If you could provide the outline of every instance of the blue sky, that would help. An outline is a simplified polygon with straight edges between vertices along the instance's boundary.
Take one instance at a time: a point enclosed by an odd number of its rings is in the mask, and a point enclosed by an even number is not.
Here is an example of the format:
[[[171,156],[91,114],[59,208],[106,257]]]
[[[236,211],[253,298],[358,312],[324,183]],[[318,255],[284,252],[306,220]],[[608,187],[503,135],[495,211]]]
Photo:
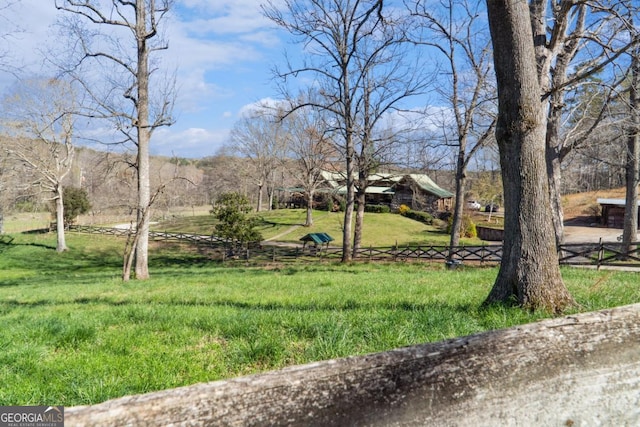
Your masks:
[[[162,61],[170,68],[177,64],[178,98],[174,112],[178,121],[173,126],[159,130],[154,135],[152,142],[152,154],[196,158],[212,155],[226,142],[229,130],[239,117],[241,111],[262,100],[277,97],[275,85],[271,80],[271,70],[275,63],[282,60],[285,47],[289,49],[296,48],[285,42],[283,37],[261,13],[260,5],[264,0],[177,0],[171,20],[166,28],[169,47]],[[8,11],[1,13],[20,26],[21,31],[13,35],[10,46],[13,63],[24,63],[23,72],[28,73],[47,73],[41,67],[43,58],[37,49],[54,42],[50,25],[54,23],[57,15],[53,0],[22,0]],[[3,93],[12,83],[12,77],[5,73],[0,78],[0,88]]]

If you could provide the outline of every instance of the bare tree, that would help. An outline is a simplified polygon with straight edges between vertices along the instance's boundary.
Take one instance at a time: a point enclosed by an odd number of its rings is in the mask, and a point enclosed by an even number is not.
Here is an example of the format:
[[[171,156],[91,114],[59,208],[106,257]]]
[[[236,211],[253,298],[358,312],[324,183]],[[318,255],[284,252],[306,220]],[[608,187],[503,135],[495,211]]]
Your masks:
[[[295,0],[285,0],[282,11],[271,1],[264,8],[265,15],[278,25],[299,38],[307,47],[309,59],[317,59],[313,62],[308,60],[297,68],[290,67],[284,71],[276,70],[276,75],[285,80],[301,73],[310,74],[317,83],[322,100],[309,105],[334,116],[333,126],[341,137],[346,169],[347,188],[343,229],[343,261],[349,261],[352,256],[352,221],[354,206],[356,164],[354,156],[356,132],[356,100],[361,88],[359,82],[361,77],[355,70],[357,66],[356,59],[363,41],[372,34],[381,21],[382,1],[313,0],[306,2]],[[304,103],[299,107],[308,105]]]
[[[390,113],[398,111],[400,102],[410,97],[424,93],[427,85],[426,74],[417,63],[407,63],[406,58],[410,55],[406,48],[410,46],[405,36],[406,31],[404,19],[385,18],[381,33],[371,47],[368,42],[363,42],[364,55],[359,55],[356,70],[360,75],[361,94],[357,98],[357,119],[355,123],[358,129],[354,153],[357,169],[357,177],[355,181],[356,213],[353,242],[353,258],[357,254],[361,246],[367,190],[371,186],[370,176],[381,168],[404,134],[411,131],[410,126],[403,127],[395,121]]]
[[[11,9],[21,2],[19,0],[4,0],[0,7],[0,72],[7,72],[16,75],[20,71],[22,71],[17,63],[13,63],[12,44],[12,40],[14,36],[22,31],[19,27],[19,24],[10,18]]]
[[[198,162],[198,167],[202,168],[204,173],[202,185],[208,197],[207,203],[212,203],[221,195],[225,193],[237,192],[248,197],[249,192],[249,188],[253,188],[254,180],[249,177],[253,174],[248,171],[250,164],[248,159],[232,156],[228,148],[221,150],[214,156],[203,159]]]
[[[7,194],[9,189],[12,184],[8,179],[9,173],[9,167],[7,157],[5,152],[0,152],[0,235],[4,234],[4,217],[8,200]],[[2,146],[6,143],[2,142]]]
[[[440,9],[434,10],[432,3],[419,0],[412,5],[411,13],[419,19],[418,23],[423,32],[412,37],[417,44],[427,46],[444,58],[442,67],[448,77],[446,84],[436,90],[450,107],[454,121],[453,127],[454,141],[449,143],[449,132],[445,132],[445,143],[456,148],[455,202],[452,221],[450,244],[452,251],[459,244],[465,198],[468,165],[475,153],[493,139],[495,123],[495,89],[491,83],[492,72],[490,40],[482,25],[478,23],[483,15],[478,1],[450,0],[440,3]]]
[[[636,46],[633,50],[630,69],[631,79],[629,91],[629,120],[627,141],[626,176],[626,202],[624,219],[623,240],[623,252],[628,252],[632,249],[631,244],[637,240],[638,226],[638,185],[640,181],[640,70],[640,46]]]
[[[277,116],[264,109],[260,109],[239,120],[232,129],[230,137],[230,148],[241,156],[246,157],[253,164],[255,173],[254,177],[258,190],[256,211],[263,211],[264,192],[266,189],[271,198],[275,179],[275,173],[285,157],[288,141],[287,134]],[[268,206],[271,210],[271,200]]]
[[[553,226],[547,219],[551,213],[550,197],[544,152],[546,128],[545,111],[540,100],[541,89],[538,77],[529,10],[527,0],[487,0],[488,15],[493,47],[499,106],[496,136],[500,152],[505,202],[505,233],[502,259],[497,278],[486,301],[512,303],[534,310],[541,309],[558,312],[573,304],[573,299],[565,287],[560,273]]]
[[[20,0],[5,0],[0,7],[0,36],[0,72],[15,72],[16,65],[11,63],[11,39],[19,30],[16,26],[16,22],[12,22],[8,14],[9,10]],[[10,175],[11,166],[6,161],[5,153],[0,153],[0,234],[4,233],[4,214],[9,200],[8,193],[9,188],[8,179]]]
[[[76,109],[75,98],[68,82],[52,79],[29,80],[16,87],[13,94],[4,99],[5,130],[10,136],[3,145],[10,158],[36,174],[37,179],[28,185],[39,187],[51,195],[55,205],[57,237],[57,252],[67,251],[65,235],[63,192],[63,182],[71,171],[75,153],[73,142],[74,122],[73,113]]]
[[[174,93],[172,81],[161,87],[161,93],[154,95],[150,90],[150,81],[155,67],[150,56],[155,52],[166,49],[167,45],[162,39],[161,26],[172,5],[173,0],[138,0],[132,1],[114,0],[102,2],[79,0],[56,0],[55,4],[58,9],[67,13],[70,17],[63,25],[77,51],[71,52],[75,57],[75,62],[63,64],[66,71],[78,80],[94,102],[91,110],[85,114],[91,117],[111,120],[121,141],[133,143],[136,151],[137,191],[138,195],[137,208],[135,256],[135,277],[142,280],[149,278],[148,261],[148,240],[151,200],[149,147],[153,129],[172,123],[171,111]],[[93,73],[101,73],[104,80],[98,81],[89,77]],[[126,52],[127,39],[133,42],[133,50]],[[125,281],[129,278],[125,273]]]
[[[612,125],[606,120],[609,101],[618,97],[623,80],[619,71],[620,59],[638,41],[628,37],[629,18],[637,13],[637,2],[629,0],[619,0],[604,2],[597,0],[556,2],[548,0],[529,0],[530,17],[534,40],[536,59],[543,100],[547,108],[546,155],[554,225],[557,245],[561,243],[563,238],[562,181],[562,163],[571,151],[584,146],[594,139],[589,138],[598,127]],[[595,100],[605,100],[591,105],[599,105],[600,109],[572,109],[569,98],[586,85],[594,85]],[[588,79],[600,72],[601,79]]]
[[[306,210],[305,227],[313,226],[313,209],[316,192],[323,181],[322,172],[327,169],[329,165],[338,159],[335,145],[332,140],[332,135],[325,132],[328,127],[320,114],[315,114],[307,109],[300,109],[283,120],[290,136],[289,150],[295,165],[290,171],[296,182],[303,190],[306,200]]]
[[[421,90],[422,81],[419,77],[420,66],[407,67],[408,54],[402,57],[401,45],[406,41],[398,16],[394,16],[392,8],[383,9],[383,0],[313,0],[309,1],[285,0],[281,9],[270,1],[264,8],[265,15],[278,25],[300,39],[308,54],[300,67],[290,65],[284,70],[276,70],[276,74],[284,83],[288,78],[303,75],[311,77],[320,97],[316,100],[303,99],[293,109],[311,106],[332,116],[331,130],[341,138],[334,140],[342,151],[345,164],[346,196],[343,230],[343,262],[352,259],[352,220],[354,212],[357,176],[364,183],[362,176],[368,175],[374,162],[369,154],[373,152],[374,134],[380,120],[386,113],[396,108],[400,100]],[[283,86],[282,91],[287,95],[287,88]]]

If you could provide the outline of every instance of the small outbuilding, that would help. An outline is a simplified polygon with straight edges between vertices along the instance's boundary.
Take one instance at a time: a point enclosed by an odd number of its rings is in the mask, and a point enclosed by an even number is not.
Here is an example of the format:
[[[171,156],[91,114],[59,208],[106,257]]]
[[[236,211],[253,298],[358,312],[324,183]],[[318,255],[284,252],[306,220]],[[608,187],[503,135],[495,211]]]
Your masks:
[[[312,242],[316,247],[324,245],[328,246],[329,243],[334,240],[331,236],[326,233],[309,233],[299,239],[304,242],[305,247],[307,243]]]
[[[612,228],[623,228],[624,218],[626,207],[626,203],[625,199],[620,199],[598,198],[597,201],[601,208],[601,219],[602,225]],[[640,215],[637,216],[640,220]]]

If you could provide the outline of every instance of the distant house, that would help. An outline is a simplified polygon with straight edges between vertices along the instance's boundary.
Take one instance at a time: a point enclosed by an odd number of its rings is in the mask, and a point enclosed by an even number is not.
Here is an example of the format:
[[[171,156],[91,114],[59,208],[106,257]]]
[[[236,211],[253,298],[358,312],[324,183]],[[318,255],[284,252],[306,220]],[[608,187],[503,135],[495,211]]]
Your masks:
[[[367,204],[387,205],[396,210],[403,204],[414,210],[434,212],[450,210],[452,206],[453,194],[437,185],[430,177],[424,174],[404,174],[377,173],[369,175],[365,196]],[[346,195],[346,176],[341,173],[324,171],[322,175],[325,182],[325,191],[330,191],[342,196]]]
[[[601,221],[602,225],[612,228],[623,228],[624,224],[624,218],[626,207],[626,199],[618,199],[598,198],[597,202],[601,207]],[[638,214],[638,221],[640,225],[640,211]],[[640,210],[640,201],[639,203],[639,212]]]
[[[397,208],[403,204],[415,210],[428,211],[451,211],[454,194],[440,187],[428,176],[424,174],[410,174],[404,176],[398,181],[394,187],[395,193],[392,208]]]

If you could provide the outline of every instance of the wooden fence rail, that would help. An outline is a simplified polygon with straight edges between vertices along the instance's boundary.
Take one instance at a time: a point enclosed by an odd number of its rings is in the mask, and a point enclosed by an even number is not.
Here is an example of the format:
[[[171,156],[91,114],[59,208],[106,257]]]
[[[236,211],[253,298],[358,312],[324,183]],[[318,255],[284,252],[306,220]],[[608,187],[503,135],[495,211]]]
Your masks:
[[[211,235],[203,235],[152,231],[149,235],[150,240],[157,241],[186,243],[207,246],[214,249],[223,261],[232,260],[280,262],[307,258],[333,260],[342,259],[342,248],[334,247],[266,244],[241,247],[228,240]],[[415,260],[444,262],[451,258],[463,263],[496,264],[501,261],[503,248],[499,243],[475,246],[459,246],[455,247],[428,245],[411,246],[373,247],[360,248],[354,256],[354,260],[373,261],[410,261]],[[640,267],[640,242],[632,242],[630,250],[625,251],[622,242],[600,242],[594,243],[566,244],[560,246],[559,255],[559,263],[566,265],[586,265],[598,267],[604,266]],[[121,236],[127,236],[132,232],[128,229],[74,225],[70,227],[70,231],[85,233]]]

